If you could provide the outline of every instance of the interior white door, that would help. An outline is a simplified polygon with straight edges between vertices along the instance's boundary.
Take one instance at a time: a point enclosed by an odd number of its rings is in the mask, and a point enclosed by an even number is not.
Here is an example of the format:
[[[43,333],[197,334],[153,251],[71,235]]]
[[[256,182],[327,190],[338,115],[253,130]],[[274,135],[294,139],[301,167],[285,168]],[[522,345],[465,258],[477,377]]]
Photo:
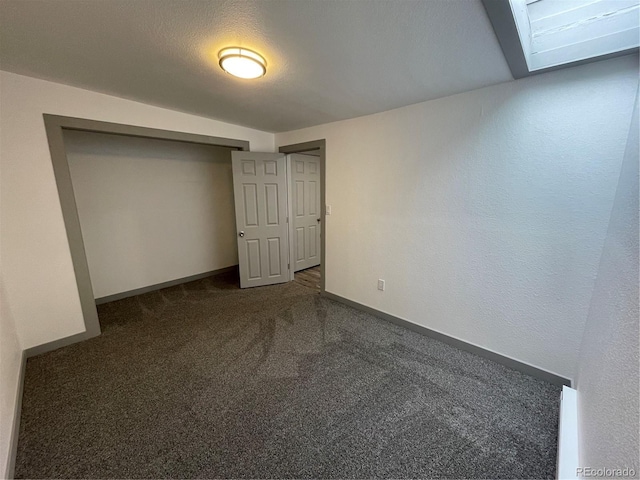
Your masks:
[[[241,288],[268,285],[289,281],[287,206],[287,184],[285,155],[281,154],[232,151],[233,177],[240,278]]]
[[[320,190],[320,166],[319,157],[301,154],[291,154],[293,217],[293,257],[294,271],[297,271],[319,265],[321,261],[320,237],[321,233]]]

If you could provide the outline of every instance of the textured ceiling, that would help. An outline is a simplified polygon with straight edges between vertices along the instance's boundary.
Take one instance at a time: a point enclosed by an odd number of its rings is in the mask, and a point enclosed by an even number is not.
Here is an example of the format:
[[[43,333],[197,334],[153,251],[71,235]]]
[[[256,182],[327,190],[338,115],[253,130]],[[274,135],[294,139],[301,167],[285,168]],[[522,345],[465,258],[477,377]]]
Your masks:
[[[0,5],[0,69],[37,77],[268,131],[279,132],[375,113],[513,79],[480,0],[252,0],[1,0]],[[216,52],[224,46],[243,46],[261,52],[268,60],[268,75],[258,80],[238,80],[224,73],[217,65]]]

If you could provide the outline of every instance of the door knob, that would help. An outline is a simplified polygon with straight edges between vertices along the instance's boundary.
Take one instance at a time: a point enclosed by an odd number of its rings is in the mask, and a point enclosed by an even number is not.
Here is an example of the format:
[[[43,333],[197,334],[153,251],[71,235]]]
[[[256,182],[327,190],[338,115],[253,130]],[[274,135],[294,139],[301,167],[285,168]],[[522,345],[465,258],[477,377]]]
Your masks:
[[[321,220],[321,218],[317,218],[317,219],[318,224]]]
[[[245,234],[244,231],[240,231],[239,234],[240,237],[244,237]]]

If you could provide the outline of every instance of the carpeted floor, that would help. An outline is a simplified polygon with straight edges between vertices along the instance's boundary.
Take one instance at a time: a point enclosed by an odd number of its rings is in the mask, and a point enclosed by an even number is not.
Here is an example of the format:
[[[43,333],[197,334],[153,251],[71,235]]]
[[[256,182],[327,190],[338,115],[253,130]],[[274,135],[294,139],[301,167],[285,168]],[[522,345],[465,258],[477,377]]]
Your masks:
[[[242,290],[228,276],[202,280],[99,306],[103,335],[29,360],[27,365],[16,471],[17,478],[383,478],[554,478],[559,388],[326,299],[296,283]]]

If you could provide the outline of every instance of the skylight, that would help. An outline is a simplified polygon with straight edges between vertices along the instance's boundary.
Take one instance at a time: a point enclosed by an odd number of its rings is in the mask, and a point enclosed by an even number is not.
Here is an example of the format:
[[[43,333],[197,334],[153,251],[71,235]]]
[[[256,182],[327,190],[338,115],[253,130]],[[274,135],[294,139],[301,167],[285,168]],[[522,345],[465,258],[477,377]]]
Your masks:
[[[638,48],[640,41],[640,0],[483,0],[506,57],[516,78],[549,68],[611,55],[630,52]],[[524,62],[517,59],[514,64],[514,48],[508,45],[514,43],[514,30],[519,38],[521,47],[519,55],[524,57]],[[509,8],[515,28],[507,24],[506,8]],[[527,72],[522,72],[526,68]]]

